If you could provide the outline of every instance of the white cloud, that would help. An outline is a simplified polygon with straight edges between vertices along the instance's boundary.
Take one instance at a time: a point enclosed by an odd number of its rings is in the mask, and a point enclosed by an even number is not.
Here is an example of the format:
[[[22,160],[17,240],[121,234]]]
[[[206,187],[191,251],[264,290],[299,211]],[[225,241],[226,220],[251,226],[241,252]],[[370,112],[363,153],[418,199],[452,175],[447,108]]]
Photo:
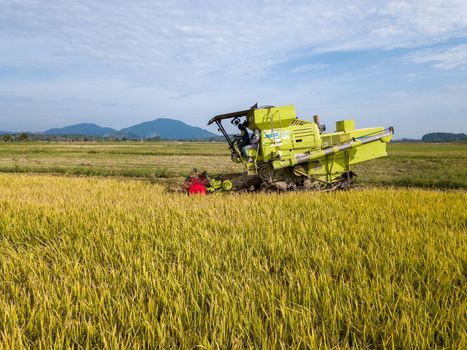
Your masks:
[[[418,63],[434,63],[434,66],[439,68],[446,69],[450,69],[459,68],[463,69],[467,68],[467,44],[463,44],[445,49],[430,49],[417,51],[408,56],[413,62]]]
[[[307,72],[319,70],[323,69],[329,66],[328,64],[318,63],[311,63],[309,64],[305,64],[294,68],[289,71],[292,73],[297,74],[301,74]]]
[[[274,63],[263,58],[282,55],[294,49],[307,48],[314,50],[355,49],[372,47],[381,48],[417,45],[421,42],[432,42],[461,33],[467,34],[467,1],[396,1],[377,3],[372,1],[340,2],[311,2],[307,0],[279,1],[191,1],[187,0],[161,1],[115,1],[111,3],[92,0],[70,1],[0,0],[0,38],[27,43],[33,41],[42,46],[29,61],[51,61],[51,55],[56,62],[63,62],[78,57],[98,60],[103,62],[154,70],[170,70],[177,71],[187,69],[204,74],[211,70],[224,69],[235,64],[236,70],[251,73],[263,70],[251,66],[269,66]],[[1,62],[7,62],[11,54],[0,49],[2,54]]]
[[[438,0],[426,0],[422,1],[392,1],[379,11],[379,15],[387,16],[389,20],[387,25],[380,28],[387,29],[388,33],[392,32],[408,36],[409,39],[418,39],[424,40],[441,39],[445,34],[449,36],[459,34],[465,35],[465,30],[467,26],[467,2],[464,0],[452,0],[448,1]]]

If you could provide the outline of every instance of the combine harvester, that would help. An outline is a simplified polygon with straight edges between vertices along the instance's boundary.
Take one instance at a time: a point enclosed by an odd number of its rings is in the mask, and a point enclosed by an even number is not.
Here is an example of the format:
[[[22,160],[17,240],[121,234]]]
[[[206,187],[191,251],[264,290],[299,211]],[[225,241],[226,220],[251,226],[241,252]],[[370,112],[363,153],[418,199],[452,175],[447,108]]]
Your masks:
[[[226,191],[248,191],[266,189],[283,191],[304,189],[325,190],[344,189],[348,187],[354,174],[351,169],[352,165],[377,158],[387,156],[386,145],[392,138],[394,131],[392,127],[386,129],[379,127],[356,129],[353,120],[337,121],[335,132],[325,133],[325,126],[320,124],[319,116],[314,116],[312,121],[298,119],[293,105],[278,107],[269,106],[259,107],[255,105],[249,109],[215,116],[207,124],[216,124],[228,143],[231,153],[231,157],[234,162],[243,164],[246,173],[226,175],[216,179],[210,178],[206,172],[201,173],[195,172],[186,179],[182,189],[190,194],[202,194]],[[230,137],[221,123],[227,119],[242,131],[243,136]],[[253,132],[251,137],[246,138],[247,128]]]

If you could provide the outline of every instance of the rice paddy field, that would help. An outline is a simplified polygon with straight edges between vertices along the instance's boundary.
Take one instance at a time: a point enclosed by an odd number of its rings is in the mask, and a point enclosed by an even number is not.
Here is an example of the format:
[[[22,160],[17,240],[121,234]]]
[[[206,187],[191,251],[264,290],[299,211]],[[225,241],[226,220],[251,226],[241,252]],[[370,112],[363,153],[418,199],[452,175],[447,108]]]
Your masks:
[[[17,143],[0,146],[0,348],[119,348],[201,349],[286,348],[309,349],[330,348],[467,349],[467,191],[467,145],[390,144],[389,157],[358,166],[359,186],[355,190],[335,192],[261,193],[190,197],[167,190],[195,167],[217,173],[237,171],[222,144],[176,143],[55,144]]]

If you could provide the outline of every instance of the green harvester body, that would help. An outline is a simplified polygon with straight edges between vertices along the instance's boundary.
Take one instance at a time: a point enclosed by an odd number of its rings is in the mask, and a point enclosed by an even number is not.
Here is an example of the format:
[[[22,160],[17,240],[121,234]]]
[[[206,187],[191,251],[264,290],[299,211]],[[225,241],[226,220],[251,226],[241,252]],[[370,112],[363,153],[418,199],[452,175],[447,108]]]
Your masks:
[[[354,120],[344,120],[336,123],[336,132],[323,133],[323,126],[319,125],[319,117],[315,116],[314,121],[308,121],[297,118],[294,105],[278,107],[268,107],[258,108],[254,106],[248,110],[216,116],[208,124],[216,122],[229,143],[233,161],[243,164],[248,175],[258,175],[262,181],[294,183],[300,183],[306,180],[330,186],[345,181],[349,182],[352,175],[351,167],[356,164],[377,158],[387,156],[386,145],[391,139],[393,134],[393,128],[386,129],[379,127],[356,129]],[[234,125],[239,125],[241,116],[247,118],[244,124],[250,130],[259,135],[258,147],[246,148],[243,153],[239,146],[239,139],[232,141],[220,122],[225,119],[238,120]]]

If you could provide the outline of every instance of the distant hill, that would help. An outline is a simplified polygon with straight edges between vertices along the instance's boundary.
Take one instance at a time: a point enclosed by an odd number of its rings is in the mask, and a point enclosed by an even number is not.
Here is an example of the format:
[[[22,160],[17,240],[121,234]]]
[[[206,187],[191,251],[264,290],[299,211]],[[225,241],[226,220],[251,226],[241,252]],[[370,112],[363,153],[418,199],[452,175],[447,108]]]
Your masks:
[[[74,125],[68,126],[61,128],[56,128],[50,129],[44,132],[45,134],[52,135],[82,135],[97,136],[102,137],[106,135],[117,131],[111,128],[105,127],[101,127],[95,124],[91,123],[81,123]]]
[[[154,120],[142,123],[126,128],[120,130],[119,132],[135,134],[142,138],[150,138],[159,136],[162,139],[168,140],[173,139],[181,140],[206,138],[219,136],[199,127],[193,127],[178,120],[163,118],[159,118]]]
[[[93,123],[83,123],[67,126],[60,128],[53,128],[37,134],[54,137],[71,137],[86,136],[96,138],[123,139],[135,140],[136,139],[149,139],[153,138],[165,140],[184,140],[199,139],[212,141],[212,137],[216,139],[220,136],[210,132],[202,128],[191,126],[178,120],[163,118],[159,118],[154,120],[142,123],[119,130],[108,127],[102,127]],[[7,134],[12,132],[4,131],[0,131],[0,134]]]
[[[457,133],[436,132],[432,133],[425,134],[422,138],[422,141],[427,142],[444,142],[463,141],[467,141],[467,134],[461,133],[455,134]]]

